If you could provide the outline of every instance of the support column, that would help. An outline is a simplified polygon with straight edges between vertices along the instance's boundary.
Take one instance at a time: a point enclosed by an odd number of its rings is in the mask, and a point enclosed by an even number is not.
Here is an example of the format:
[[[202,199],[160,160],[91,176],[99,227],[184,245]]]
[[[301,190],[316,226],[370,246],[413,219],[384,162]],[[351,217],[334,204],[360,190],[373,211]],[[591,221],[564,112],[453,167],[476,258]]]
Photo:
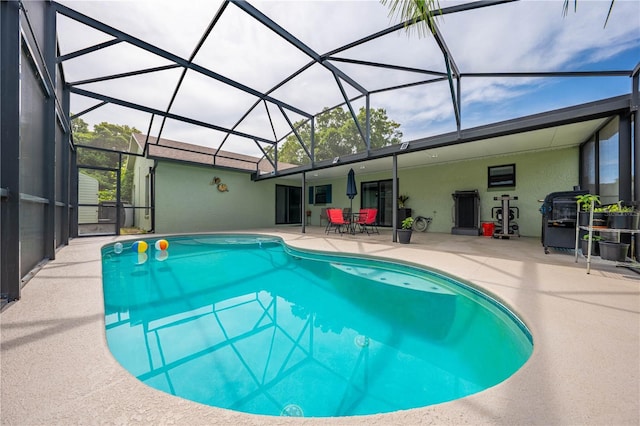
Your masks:
[[[398,205],[398,183],[397,160],[397,154],[394,154],[392,158],[393,162],[392,167],[392,227],[392,242],[397,242],[397,227]]]
[[[634,202],[640,202],[640,116],[639,112],[640,110],[640,67],[636,67],[635,71],[632,78],[632,101],[631,110],[633,114],[633,123],[634,129],[633,136],[634,158]]]
[[[49,94],[45,101],[45,105],[43,121],[44,129],[44,168],[43,172],[45,180],[44,197],[49,201],[44,207],[45,211],[44,216],[45,225],[44,246],[44,256],[52,260],[55,259],[56,245],[56,225],[55,221],[56,205],[56,163],[55,159],[56,153],[56,101],[55,97],[56,83],[56,13],[52,4],[48,2],[44,8],[44,24],[45,38],[43,55],[45,63],[45,74],[43,78],[49,89]]]
[[[301,230],[303,234],[306,233],[306,223],[307,219],[306,214],[306,201],[307,197],[306,178],[306,174],[304,171],[302,174],[302,195],[301,193],[302,199],[301,207],[302,211],[301,213],[302,221],[302,228]]]
[[[21,277],[20,272],[20,194],[19,179],[20,123],[19,106],[20,94],[19,90],[20,70],[20,18],[19,3],[15,1],[0,1],[0,63],[1,72],[0,77],[0,189],[1,193],[0,212],[0,288],[1,297],[12,301],[20,298]]]
[[[69,179],[69,187],[70,195],[69,199],[70,203],[70,216],[69,229],[70,237],[73,238],[78,237],[78,179],[77,156],[77,148],[70,151],[70,165],[69,170],[70,174]]]
[[[61,228],[61,245],[68,245],[70,232],[71,228],[70,224],[71,216],[70,183],[71,163],[70,165],[72,148],[71,141],[71,128],[63,134],[61,142],[59,143],[63,144],[62,150],[63,154],[61,159],[62,175],[62,192],[59,197],[64,205],[61,216],[62,227]],[[62,114],[70,124],[70,94],[68,87],[64,86],[62,96]]]

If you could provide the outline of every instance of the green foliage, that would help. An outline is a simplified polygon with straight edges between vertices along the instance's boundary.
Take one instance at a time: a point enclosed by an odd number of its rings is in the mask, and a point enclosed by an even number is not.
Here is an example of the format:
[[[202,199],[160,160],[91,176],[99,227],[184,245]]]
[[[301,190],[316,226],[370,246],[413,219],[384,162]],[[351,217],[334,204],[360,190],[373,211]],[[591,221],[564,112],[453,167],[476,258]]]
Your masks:
[[[402,221],[401,226],[402,229],[412,229],[413,224],[414,220],[413,217],[407,217]]]
[[[315,160],[320,161],[364,151],[367,147],[349,111],[342,108],[326,109],[316,117],[314,141],[315,151]],[[371,127],[370,142],[371,150],[394,144],[400,143],[402,134],[399,130],[400,124],[389,119],[384,108],[370,110],[370,123]],[[290,135],[278,149],[278,161],[299,165],[308,164],[311,160],[295,135]],[[308,151],[311,149],[311,127],[310,122],[303,120],[293,124]],[[366,112],[362,107],[357,114],[358,121],[363,132],[365,132]]]
[[[75,118],[71,123],[74,143],[78,146],[77,153],[77,164],[83,166],[90,166],[114,169],[120,168],[121,176],[121,201],[130,202],[132,198],[133,174],[127,173],[126,162],[129,157],[124,154],[122,165],[120,165],[120,155],[116,152],[103,151],[89,148],[93,147],[116,151],[128,152],[132,133],[140,133],[135,127],[104,122],[98,124],[93,127],[93,131],[89,130],[89,125],[80,118]],[[116,199],[117,175],[115,171],[83,169],[83,172],[99,181],[99,201],[110,201]]]
[[[389,17],[396,16],[399,21],[406,22],[405,29],[409,34],[413,28],[415,29],[419,37],[425,36],[435,32],[435,24],[436,14],[441,12],[438,0],[379,0],[382,4],[389,7]]]
[[[590,194],[582,194],[584,195],[579,195],[575,197],[577,201],[580,205],[581,211],[590,211],[593,200],[594,205],[600,205],[601,203],[598,195]]]
[[[628,213],[633,212],[633,207],[631,206],[622,206],[622,201],[618,201],[617,203],[606,206],[606,211],[610,213]]]
[[[600,241],[604,238],[598,235],[592,235],[592,241]],[[587,232],[584,236],[583,234],[582,240],[584,240],[588,241],[589,237],[589,235]]]

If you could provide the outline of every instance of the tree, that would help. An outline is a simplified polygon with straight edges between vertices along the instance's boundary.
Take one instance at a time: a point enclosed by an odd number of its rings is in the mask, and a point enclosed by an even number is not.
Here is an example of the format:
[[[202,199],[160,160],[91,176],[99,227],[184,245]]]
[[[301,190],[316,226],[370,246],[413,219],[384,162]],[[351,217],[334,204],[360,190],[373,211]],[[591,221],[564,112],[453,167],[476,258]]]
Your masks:
[[[417,32],[419,37],[427,35],[435,32],[435,20],[440,7],[438,0],[379,0],[384,6],[388,6],[390,10],[389,17],[397,16],[395,17],[402,22],[406,22],[405,29],[410,33],[414,28]]]
[[[129,142],[132,133],[140,133],[135,127],[104,122],[95,125],[92,132],[87,123],[80,118],[74,118],[71,124],[74,142],[79,147],[86,145],[87,149],[78,148],[77,163],[83,166],[90,166],[121,170],[121,200],[126,201],[131,201],[131,195],[133,176],[127,173],[126,158],[120,165],[120,156],[117,151],[127,152],[129,148]],[[113,201],[116,195],[117,175],[115,171],[84,169],[83,172],[97,179],[99,183],[99,201]],[[115,151],[111,152],[93,149],[88,147],[95,147]]]
[[[615,2],[615,0],[611,0],[611,3],[610,3],[608,12],[605,20],[604,27],[606,27],[608,21],[611,14],[611,12]],[[563,16],[566,16],[568,13],[570,0],[564,0],[563,7]],[[577,12],[577,0],[574,0],[574,12]]]
[[[364,151],[367,147],[349,111],[342,108],[326,109],[316,117],[315,125],[314,142],[315,151],[314,158],[319,161]],[[401,125],[389,119],[384,109],[370,109],[370,123],[371,127],[370,142],[371,149],[379,148],[401,142],[402,133],[398,130]],[[300,165],[310,162],[308,155],[295,134],[291,134],[279,148],[277,161]],[[306,148],[310,151],[311,129],[310,122],[303,120],[294,124]],[[365,108],[361,108],[358,113],[357,118],[363,133],[365,132],[366,114]]]
[[[417,30],[418,36],[424,36],[435,32],[435,21],[440,11],[439,0],[380,0],[381,4],[390,8],[389,17],[397,16],[395,17],[402,22],[406,22],[405,29],[409,32],[413,29]],[[571,0],[564,0],[563,7],[563,16],[567,16]],[[604,25],[606,28],[615,0],[611,0],[608,13]],[[573,0],[574,4],[574,11],[577,11],[577,6],[578,0]]]

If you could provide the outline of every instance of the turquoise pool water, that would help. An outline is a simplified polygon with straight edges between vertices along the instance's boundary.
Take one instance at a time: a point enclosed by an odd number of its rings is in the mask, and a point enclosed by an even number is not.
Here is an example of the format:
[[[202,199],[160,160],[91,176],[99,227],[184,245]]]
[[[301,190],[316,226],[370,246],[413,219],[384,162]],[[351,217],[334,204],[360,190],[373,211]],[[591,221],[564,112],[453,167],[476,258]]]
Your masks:
[[[255,235],[194,236],[168,238],[169,246],[166,251],[156,250],[153,239],[146,240],[150,249],[141,254],[131,250],[132,240],[115,249],[113,244],[102,248],[106,335],[109,348],[121,365],[145,384],[170,394],[209,405],[255,414],[318,417],[362,415],[395,411],[440,403],[479,392],[508,378],[526,362],[533,349],[532,339],[526,327],[504,306],[468,286],[442,274],[415,267],[366,258],[326,254],[290,249],[278,238]]]

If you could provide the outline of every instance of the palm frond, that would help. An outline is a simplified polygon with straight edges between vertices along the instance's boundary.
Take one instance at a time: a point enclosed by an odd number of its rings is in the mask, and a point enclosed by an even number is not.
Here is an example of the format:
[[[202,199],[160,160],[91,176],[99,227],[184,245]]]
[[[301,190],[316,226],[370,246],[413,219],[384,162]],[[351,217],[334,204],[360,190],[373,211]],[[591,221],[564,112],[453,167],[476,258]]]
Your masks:
[[[380,0],[381,4],[390,8],[389,17],[405,23],[405,28],[408,33],[415,30],[420,38],[429,34],[435,33],[435,21],[440,10],[439,0]]]
[[[615,2],[615,0],[611,0],[611,3],[610,3],[608,12],[603,27],[607,27],[606,26],[611,15],[612,10]],[[563,17],[566,17],[568,13],[569,8],[570,0],[564,0],[563,5],[563,11],[562,13]],[[577,0],[574,0],[574,13],[577,12]]]

